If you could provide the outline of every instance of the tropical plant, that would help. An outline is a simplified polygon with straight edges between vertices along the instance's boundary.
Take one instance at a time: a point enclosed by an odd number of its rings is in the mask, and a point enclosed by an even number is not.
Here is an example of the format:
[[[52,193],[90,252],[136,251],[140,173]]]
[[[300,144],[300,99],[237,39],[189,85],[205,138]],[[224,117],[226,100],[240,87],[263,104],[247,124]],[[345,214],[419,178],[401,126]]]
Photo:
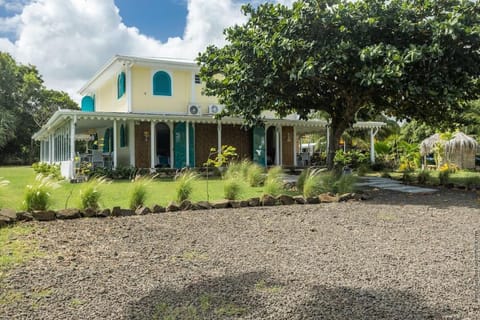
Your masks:
[[[335,193],[343,194],[348,193],[354,192],[356,189],[356,182],[357,180],[355,176],[351,174],[343,174],[335,181],[333,190],[331,190]]]
[[[194,181],[198,180],[198,175],[194,172],[189,170],[185,170],[181,172],[175,177],[176,183],[176,199],[178,202],[182,202],[183,200],[190,199],[191,195],[193,191],[193,185]]]
[[[301,173],[304,174],[304,178],[302,189],[304,197],[308,198],[317,196],[322,193],[328,191],[328,188],[325,188],[324,181],[320,172],[317,168],[313,170],[305,170]],[[328,174],[324,174],[323,177],[325,179]]]
[[[51,204],[51,192],[55,189],[59,187],[59,184],[53,181],[52,178],[38,174],[33,184],[27,185],[25,190],[24,197],[23,206],[26,211],[47,210]]]
[[[333,160],[341,135],[356,119],[359,113],[385,114],[400,119],[415,119],[437,125],[450,124],[461,118],[467,100],[477,99],[480,94],[478,83],[480,55],[477,49],[480,38],[477,28],[480,23],[477,1],[438,1],[334,0],[330,1],[302,0],[290,7],[268,3],[244,6],[243,10],[247,18],[243,25],[236,25],[225,30],[226,45],[220,47],[210,46],[197,58],[201,66],[200,75],[206,84],[205,94],[217,97],[226,107],[222,115],[238,115],[249,124],[257,124],[262,118],[262,111],[269,109],[283,117],[295,111],[304,120],[319,110],[329,114],[331,131],[327,161],[329,168],[333,168]]]
[[[264,184],[264,194],[267,194],[275,196],[280,194],[284,191],[283,184],[283,178],[284,176],[282,168],[278,166],[274,166],[276,167],[272,167],[268,170],[266,178]]]
[[[99,189],[100,185],[107,183],[104,177],[100,177],[98,178],[94,178],[85,183],[80,190],[80,207],[83,209],[90,209],[97,210],[101,207],[99,202],[101,197],[101,193]]]
[[[247,171],[247,178],[248,184],[252,187],[257,187],[262,186],[265,180],[265,175],[263,167],[255,163],[251,163],[248,168]]]
[[[297,180],[296,186],[298,191],[303,193],[304,188],[304,184],[307,177],[310,173],[311,168],[306,168],[302,170]]]
[[[224,195],[225,199],[231,200],[235,200],[239,199],[245,187],[245,183],[241,180],[236,178],[230,177],[231,178],[224,179]]]
[[[130,209],[136,209],[144,205],[146,201],[148,193],[148,185],[152,183],[152,180],[156,177],[145,177],[137,176],[132,182],[132,188],[130,194],[129,205]]]
[[[420,184],[425,185],[429,183],[430,179],[430,172],[426,170],[423,170],[419,172],[417,176],[417,182]]]

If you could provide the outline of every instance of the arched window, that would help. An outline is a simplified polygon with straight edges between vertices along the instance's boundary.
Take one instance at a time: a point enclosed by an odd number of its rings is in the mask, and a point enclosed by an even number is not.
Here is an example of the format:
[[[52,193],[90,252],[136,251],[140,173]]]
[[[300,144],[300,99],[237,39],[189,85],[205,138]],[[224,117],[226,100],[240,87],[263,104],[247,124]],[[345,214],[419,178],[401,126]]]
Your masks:
[[[172,94],[172,87],[171,78],[168,73],[167,73],[163,71],[159,71],[154,74],[153,79],[153,95],[167,96],[171,96]]]
[[[117,98],[121,98],[125,93],[126,82],[125,79],[125,74],[126,73],[122,72],[118,75],[117,82]]]
[[[94,97],[88,96],[86,96],[82,98],[81,103],[81,111],[88,112],[94,112],[95,110],[95,106]]]

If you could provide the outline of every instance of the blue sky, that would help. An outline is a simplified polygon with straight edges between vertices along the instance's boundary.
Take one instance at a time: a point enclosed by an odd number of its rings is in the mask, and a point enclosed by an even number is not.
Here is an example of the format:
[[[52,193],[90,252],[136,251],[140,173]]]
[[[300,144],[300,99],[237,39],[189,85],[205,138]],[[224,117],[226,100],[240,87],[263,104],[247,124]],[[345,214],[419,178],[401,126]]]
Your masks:
[[[266,0],[0,0],[0,51],[10,53],[19,63],[36,65],[45,82],[46,86],[53,89],[65,91],[78,101],[80,97],[77,92],[100,68],[116,55],[126,55],[146,57],[194,59],[209,45],[221,46],[225,44],[223,30],[231,25],[244,23],[246,19],[239,8],[246,2],[257,4]],[[268,0],[289,5],[294,0]]]
[[[155,38],[163,42],[167,41],[169,37],[182,37],[186,23],[187,11],[187,1],[179,0],[115,0],[116,5],[120,11],[119,13],[122,18],[124,23],[128,26],[135,26],[144,34]]]

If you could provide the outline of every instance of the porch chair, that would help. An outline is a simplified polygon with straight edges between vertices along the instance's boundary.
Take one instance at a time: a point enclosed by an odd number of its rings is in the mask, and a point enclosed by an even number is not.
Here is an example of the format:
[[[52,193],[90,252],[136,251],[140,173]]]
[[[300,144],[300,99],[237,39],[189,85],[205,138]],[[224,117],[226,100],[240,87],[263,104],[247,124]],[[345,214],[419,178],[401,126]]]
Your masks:
[[[101,150],[92,150],[92,167],[95,168],[100,167],[104,167],[104,160],[103,155]]]

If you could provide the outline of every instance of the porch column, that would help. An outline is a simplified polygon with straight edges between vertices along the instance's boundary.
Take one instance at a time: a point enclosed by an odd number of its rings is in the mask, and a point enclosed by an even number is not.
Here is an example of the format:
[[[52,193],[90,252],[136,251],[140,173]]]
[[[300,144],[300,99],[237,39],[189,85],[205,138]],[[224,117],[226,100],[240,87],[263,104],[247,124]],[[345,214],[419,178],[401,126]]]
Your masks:
[[[295,167],[298,165],[297,162],[297,136],[296,127],[293,127],[293,154],[294,160],[293,158],[293,163]]]
[[[115,169],[117,166],[117,157],[118,153],[117,151],[118,147],[117,138],[117,121],[115,118],[113,121],[113,168]]]
[[[221,152],[222,144],[222,127],[221,122],[218,122],[217,125],[217,152]]]
[[[280,165],[280,136],[279,129],[276,125],[275,130],[275,159],[274,161],[275,165]]]
[[[150,147],[151,163],[150,167],[151,169],[155,168],[155,155],[156,157],[155,148],[155,122],[151,121],[150,124]]]
[[[135,122],[136,121],[132,120],[128,122],[129,129],[128,132],[129,138],[128,136],[129,141],[128,145],[130,160],[130,165],[134,167],[135,167]]]
[[[55,143],[56,145],[55,141],[55,137],[53,133],[51,136],[51,142],[52,140],[51,147],[51,156],[50,161],[49,163],[51,164],[55,162]]]
[[[189,121],[186,121],[186,167],[189,167],[190,161],[189,146],[190,142],[189,132]]]
[[[373,127],[372,129],[371,127],[370,132],[370,158],[371,164],[374,164],[375,162],[375,155],[374,142],[374,138],[375,136],[378,132],[379,128],[376,128],[375,132]]]

